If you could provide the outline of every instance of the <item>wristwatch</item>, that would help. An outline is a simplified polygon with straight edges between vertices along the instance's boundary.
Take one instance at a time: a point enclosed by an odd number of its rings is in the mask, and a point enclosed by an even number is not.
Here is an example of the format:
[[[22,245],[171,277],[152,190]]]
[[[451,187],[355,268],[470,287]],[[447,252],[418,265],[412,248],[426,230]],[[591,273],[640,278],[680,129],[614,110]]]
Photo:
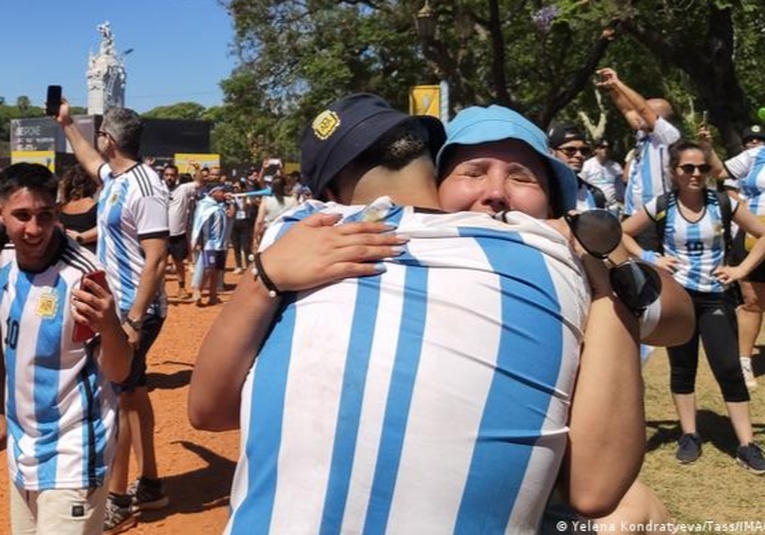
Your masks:
[[[127,317],[123,320],[122,324],[127,324],[136,332],[140,332],[141,328],[142,328],[143,320],[136,320],[129,318],[131,317]]]

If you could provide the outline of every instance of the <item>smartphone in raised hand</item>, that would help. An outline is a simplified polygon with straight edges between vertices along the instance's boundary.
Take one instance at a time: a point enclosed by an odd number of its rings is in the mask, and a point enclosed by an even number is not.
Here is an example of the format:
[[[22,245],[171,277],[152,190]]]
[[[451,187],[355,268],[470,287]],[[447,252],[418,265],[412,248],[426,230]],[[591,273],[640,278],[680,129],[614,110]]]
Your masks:
[[[73,328],[72,339],[73,342],[85,342],[97,334],[87,325],[77,322]],[[83,275],[80,285],[80,289],[87,291],[84,281],[87,279],[94,281],[103,288],[107,288],[106,275],[103,270],[97,270]]]
[[[62,99],[62,86],[58,85],[50,85],[47,87],[46,106],[46,115],[53,117],[58,116]]]

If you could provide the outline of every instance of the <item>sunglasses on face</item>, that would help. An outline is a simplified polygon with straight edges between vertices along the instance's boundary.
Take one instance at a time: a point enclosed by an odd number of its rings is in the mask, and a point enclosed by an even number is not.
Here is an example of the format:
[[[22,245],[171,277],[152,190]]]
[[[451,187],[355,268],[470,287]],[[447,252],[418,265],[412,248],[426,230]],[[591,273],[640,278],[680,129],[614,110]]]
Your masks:
[[[704,174],[708,174],[711,170],[711,166],[708,164],[695,165],[693,164],[685,164],[681,165],[678,165],[677,168],[682,170],[686,174],[693,174],[696,169],[698,169],[699,173]]]
[[[609,281],[614,292],[626,307],[638,315],[647,307],[658,299],[661,292],[661,278],[652,266],[629,259],[617,265],[613,265],[608,259],[608,255],[620,244],[622,236],[622,228],[616,216],[606,210],[595,209],[576,214],[566,214],[564,217],[576,239],[590,255],[605,260],[609,267]]]
[[[559,151],[565,154],[569,158],[574,156],[578,152],[584,157],[590,156],[591,152],[591,148],[585,145],[581,147],[561,147],[557,149]]]

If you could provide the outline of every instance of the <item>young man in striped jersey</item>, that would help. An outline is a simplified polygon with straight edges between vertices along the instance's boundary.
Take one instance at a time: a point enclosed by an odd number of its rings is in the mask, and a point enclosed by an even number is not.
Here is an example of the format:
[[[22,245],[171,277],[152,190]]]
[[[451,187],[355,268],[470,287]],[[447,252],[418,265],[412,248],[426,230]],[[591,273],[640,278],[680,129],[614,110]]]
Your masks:
[[[120,435],[110,486],[110,496],[105,527],[106,534],[117,533],[134,525],[137,521],[135,514],[138,510],[163,508],[169,503],[158,474],[154,445],[154,414],[146,383],[146,355],[159,333],[165,318],[167,305],[163,282],[166,262],[169,231],[167,186],[152,168],[140,162],[138,154],[142,127],[140,118],[134,111],[123,108],[114,108],[107,111],[97,133],[96,149],[83,137],[69,115],[69,104],[65,100],[56,119],[63,128],[79,162],[102,189],[99,196],[97,256],[107,271],[107,277],[116,297],[123,328],[136,352],[130,376],[120,385]],[[128,475],[131,441],[136,457],[139,479],[133,492],[128,493]]]
[[[500,224],[485,213],[439,213],[432,154],[440,141],[423,142],[423,127],[371,95],[355,95],[329,106],[305,131],[301,145],[304,175],[319,197],[369,206],[327,205],[348,221],[382,221],[410,239],[398,256],[377,266],[378,277],[347,280],[287,298],[277,313],[262,298],[279,290],[302,289],[299,266],[288,267],[266,249],[257,261],[258,278],[245,280],[204,341],[192,381],[189,408],[193,425],[219,430],[237,426],[241,391],[242,454],[235,479],[228,533],[348,531],[443,532],[477,529],[487,532],[534,533],[564,454],[568,410],[589,299],[581,266],[574,260],[567,241],[548,225],[520,213],[509,214],[509,225]],[[550,156],[548,165],[556,167],[554,213],[560,214],[576,203],[576,179],[569,169]],[[323,257],[311,262],[328,282],[357,267],[344,265],[345,253],[361,243],[340,233],[336,269]],[[321,204],[309,204],[269,231],[269,242],[306,215],[326,208]],[[607,328],[622,353],[632,348],[638,380],[637,350],[629,328]],[[375,259],[396,242],[385,236],[371,242]],[[639,388],[621,390],[633,403],[639,399]],[[612,310],[602,305],[598,313],[610,313],[608,327],[617,327]],[[612,355],[614,345],[599,348]]]
[[[0,252],[0,313],[3,359],[7,381],[8,453],[12,533],[101,534],[107,496],[107,476],[116,445],[117,401],[111,382],[122,382],[127,376],[131,367],[132,349],[120,324],[112,294],[94,281],[83,279],[84,274],[100,269],[94,254],[67,237],[58,226],[57,180],[45,166],[22,163],[10,166],[0,174],[0,215],[13,245]],[[86,341],[74,341],[73,332],[76,322],[85,324],[98,335]]]

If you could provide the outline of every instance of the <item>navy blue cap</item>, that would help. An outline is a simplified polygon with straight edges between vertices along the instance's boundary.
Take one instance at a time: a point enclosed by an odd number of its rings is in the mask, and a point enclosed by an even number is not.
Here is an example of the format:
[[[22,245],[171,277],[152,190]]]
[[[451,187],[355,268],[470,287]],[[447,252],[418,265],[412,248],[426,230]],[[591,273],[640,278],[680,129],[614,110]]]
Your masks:
[[[494,105],[487,107],[476,106],[467,108],[458,113],[446,126],[447,138],[437,157],[438,176],[442,179],[448,162],[444,161],[448,148],[456,145],[475,145],[508,139],[514,139],[524,142],[549,164],[554,174],[555,181],[551,181],[551,187],[555,187],[558,194],[559,205],[554,207],[557,212],[564,213],[576,207],[578,185],[575,173],[564,163],[553,155],[548,146],[546,137],[543,131],[519,113],[504,107]]]
[[[765,141],[765,128],[759,125],[753,125],[746,128],[742,131],[742,141],[745,142],[752,139],[759,139]]]
[[[413,118],[422,122],[428,130],[431,153],[434,158],[445,138],[444,126],[438,118],[427,116],[411,116],[394,109],[384,100],[376,95],[365,93],[357,93],[334,102],[328,108],[317,115],[310,124],[303,129],[300,141],[301,163],[300,170],[303,183],[309,187],[316,196],[350,163],[391,129],[403,122]]]

